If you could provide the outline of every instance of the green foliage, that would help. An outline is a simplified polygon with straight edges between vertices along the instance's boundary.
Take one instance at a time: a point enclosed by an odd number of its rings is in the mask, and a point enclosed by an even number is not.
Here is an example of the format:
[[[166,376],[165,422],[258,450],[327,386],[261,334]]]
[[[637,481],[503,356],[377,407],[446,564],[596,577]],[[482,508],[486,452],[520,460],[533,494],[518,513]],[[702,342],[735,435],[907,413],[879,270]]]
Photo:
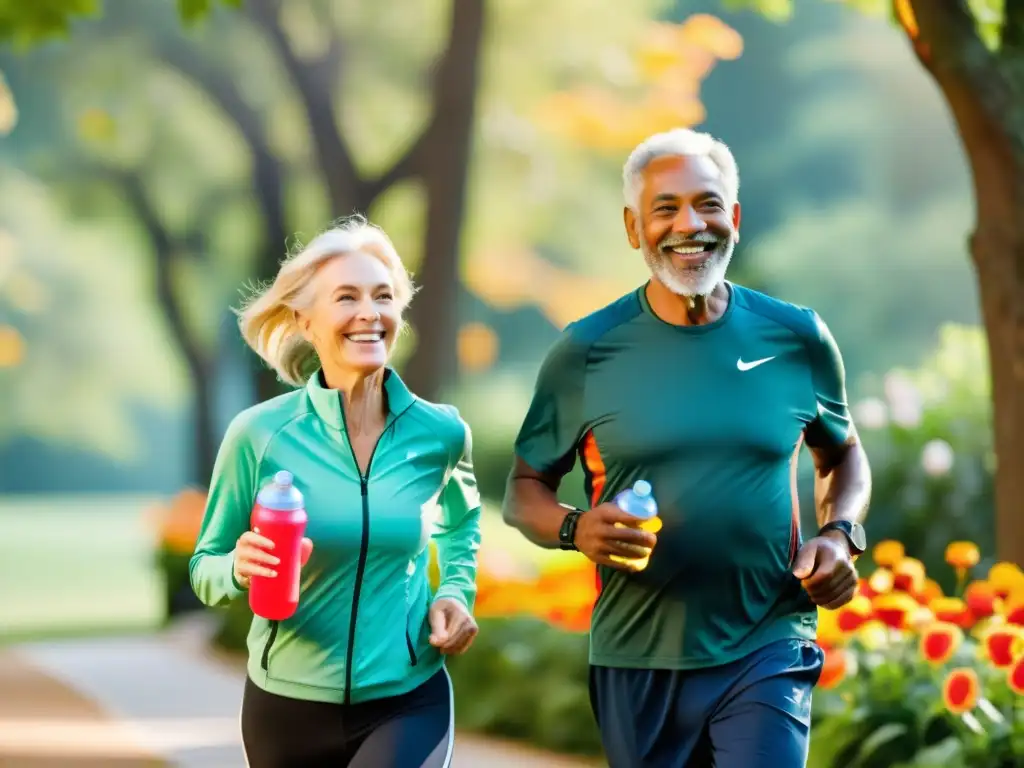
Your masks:
[[[526,741],[535,746],[562,753],[598,756],[601,752],[600,740],[590,707],[588,680],[588,635],[561,631],[539,620],[520,618],[482,619],[478,638],[467,654],[448,660],[448,667],[458,700],[473,704],[456,708],[457,725],[466,729],[491,735]]]
[[[131,250],[125,239],[96,226],[67,220],[51,192],[36,180],[0,164],[0,327],[13,328],[24,349],[11,357],[12,366],[0,368],[0,400],[17,406],[0,409],[0,441],[22,433],[127,459],[145,448],[133,420],[132,406],[147,405],[168,407],[178,404],[182,393],[180,371],[166,361],[165,347],[145,288],[147,276],[137,260],[126,260],[123,254]]]
[[[100,10],[101,0],[0,0],[0,43],[9,42],[22,49],[28,46],[52,38],[66,36],[75,18],[95,16]]]
[[[102,0],[0,0],[0,43],[9,42],[21,49],[55,38],[66,38],[76,20],[96,17],[102,12]],[[207,15],[216,2],[235,8],[241,7],[243,0],[176,0],[183,23],[193,24]]]

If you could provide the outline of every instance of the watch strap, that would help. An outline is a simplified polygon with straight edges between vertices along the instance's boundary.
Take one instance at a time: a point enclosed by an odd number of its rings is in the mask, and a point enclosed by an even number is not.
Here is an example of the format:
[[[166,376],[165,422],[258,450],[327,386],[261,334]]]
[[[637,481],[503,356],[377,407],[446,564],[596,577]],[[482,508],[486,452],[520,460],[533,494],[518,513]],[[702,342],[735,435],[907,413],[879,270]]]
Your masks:
[[[576,530],[579,517],[583,514],[583,510],[562,503],[562,506],[568,509],[563,519],[559,532],[559,546],[561,550],[570,551],[576,551],[575,538]]]

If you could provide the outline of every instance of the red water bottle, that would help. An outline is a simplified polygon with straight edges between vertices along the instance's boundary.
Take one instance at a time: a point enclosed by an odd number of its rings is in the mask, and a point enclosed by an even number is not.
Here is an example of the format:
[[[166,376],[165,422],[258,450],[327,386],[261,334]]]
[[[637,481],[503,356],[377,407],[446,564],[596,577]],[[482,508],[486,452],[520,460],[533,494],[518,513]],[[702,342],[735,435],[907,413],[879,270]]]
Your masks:
[[[273,481],[258,492],[251,519],[252,527],[262,536],[274,542],[272,554],[281,560],[276,567],[277,577],[270,578],[254,575],[250,578],[249,604],[254,614],[269,620],[282,620],[291,617],[295,612],[299,601],[301,558],[301,543],[305,533],[307,518],[302,495],[294,485],[292,473],[281,470],[274,475]]]

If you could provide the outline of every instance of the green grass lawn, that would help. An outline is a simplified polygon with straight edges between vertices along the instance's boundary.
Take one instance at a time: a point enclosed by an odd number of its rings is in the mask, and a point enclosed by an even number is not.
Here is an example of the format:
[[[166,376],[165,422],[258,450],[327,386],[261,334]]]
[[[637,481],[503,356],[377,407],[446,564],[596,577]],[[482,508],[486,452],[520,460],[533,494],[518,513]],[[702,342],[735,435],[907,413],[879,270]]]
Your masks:
[[[57,496],[49,497],[6,497],[0,500],[0,642],[33,637],[153,628],[162,620],[161,576],[154,564],[154,534],[144,519],[145,511],[158,500],[150,497],[118,496]],[[497,509],[488,505],[482,524],[484,547],[520,562],[536,566],[580,557],[576,554],[537,548],[517,532],[504,525]]]
[[[58,496],[50,497],[6,497],[0,500],[0,640],[45,635],[154,627],[161,619],[160,577],[153,564],[153,532],[146,526],[143,515],[154,499],[134,497]]]

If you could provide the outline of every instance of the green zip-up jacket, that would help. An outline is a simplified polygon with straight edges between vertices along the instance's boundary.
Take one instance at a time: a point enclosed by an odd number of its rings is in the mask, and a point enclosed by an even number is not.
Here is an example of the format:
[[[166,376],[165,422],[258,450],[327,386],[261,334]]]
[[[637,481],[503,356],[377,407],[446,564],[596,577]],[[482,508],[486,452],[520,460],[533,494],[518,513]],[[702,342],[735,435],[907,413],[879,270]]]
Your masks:
[[[218,607],[244,595],[233,577],[232,553],[240,534],[250,529],[251,512],[259,489],[281,470],[290,471],[305,500],[313,552],[302,573],[301,596],[296,614],[278,623],[255,617],[248,635],[248,673],[256,685],[271,693],[313,701],[355,703],[406,693],[432,677],[444,663],[441,655],[429,642],[428,608],[435,598],[452,598],[472,609],[475,596],[476,556],[480,541],[480,499],[472,467],[470,430],[453,406],[433,404],[412,395],[395,372],[389,369],[384,379],[389,415],[365,476],[360,472],[349,442],[339,391],[324,388],[319,371],[304,388],[255,406],[237,415],[227,430],[216,461],[202,525],[190,567],[191,586],[204,604]],[[428,579],[429,540],[437,543],[441,583],[433,596]]]

